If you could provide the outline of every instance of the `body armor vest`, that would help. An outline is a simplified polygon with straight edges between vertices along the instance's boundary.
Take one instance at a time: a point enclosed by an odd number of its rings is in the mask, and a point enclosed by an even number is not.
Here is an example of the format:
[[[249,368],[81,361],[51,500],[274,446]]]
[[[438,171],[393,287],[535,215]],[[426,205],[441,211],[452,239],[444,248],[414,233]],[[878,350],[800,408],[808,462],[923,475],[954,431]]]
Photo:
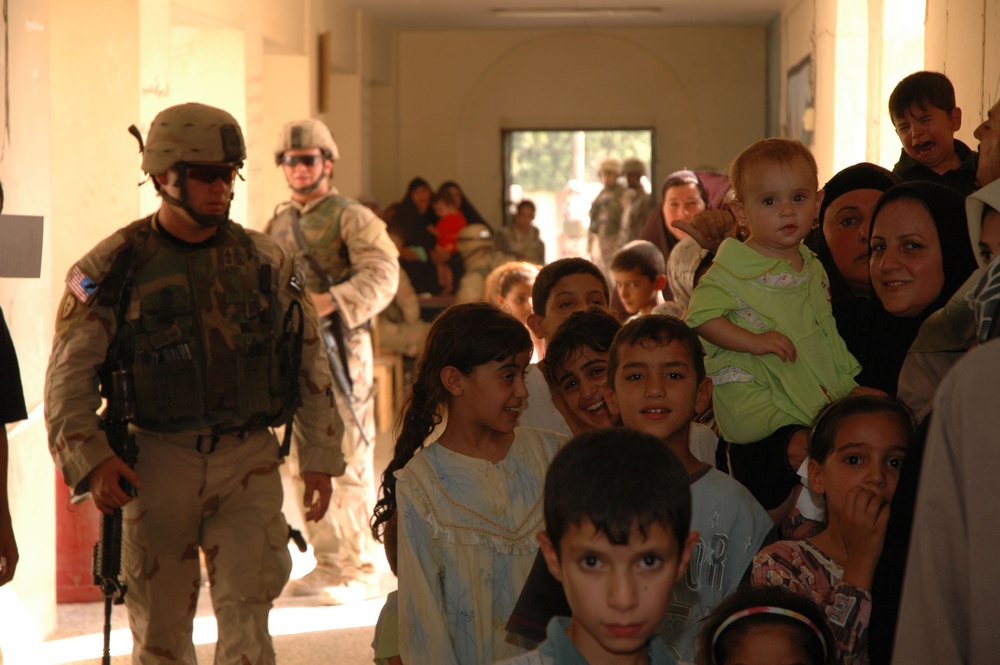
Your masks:
[[[345,197],[329,196],[313,209],[307,213],[299,215],[292,204],[285,205],[271,223],[269,231],[282,247],[302,261],[303,250],[296,241],[292,226],[298,220],[306,246],[304,249],[310,253],[327,273],[335,284],[345,281],[350,277],[350,265],[348,249],[341,236],[341,217],[345,209],[356,201]],[[311,269],[306,271],[307,286],[310,291],[316,293],[325,293],[329,286]]]
[[[135,425],[152,430],[171,431],[211,428],[217,433],[255,429],[273,423],[282,412],[286,396],[277,353],[282,321],[277,300],[277,270],[269,264],[261,265],[251,239],[237,223],[222,224],[216,237],[206,245],[186,246],[153,231],[147,218],[130,226],[125,233],[132,243],[133,275],[123,326],[134,355]]]

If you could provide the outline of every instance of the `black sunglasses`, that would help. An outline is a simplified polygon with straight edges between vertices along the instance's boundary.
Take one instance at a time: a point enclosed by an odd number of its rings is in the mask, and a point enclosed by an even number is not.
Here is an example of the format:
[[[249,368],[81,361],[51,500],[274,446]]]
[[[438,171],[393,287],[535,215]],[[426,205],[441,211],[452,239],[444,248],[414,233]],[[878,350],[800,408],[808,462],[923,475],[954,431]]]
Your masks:
[[[229,183],[233,183],[238,171],[238,167],[231,165],[215,165],[193,164],[184,165],[187,176],[192,179],[207,184],[211,184],[220,179]]]
[[[282,163],[287,166],[294,167],[300,164],[304,164],[307,167],[312,167],[319,163],[322,163],[323,157],[324,156],[312,154],[313,155],[284,155],[282,158]]]

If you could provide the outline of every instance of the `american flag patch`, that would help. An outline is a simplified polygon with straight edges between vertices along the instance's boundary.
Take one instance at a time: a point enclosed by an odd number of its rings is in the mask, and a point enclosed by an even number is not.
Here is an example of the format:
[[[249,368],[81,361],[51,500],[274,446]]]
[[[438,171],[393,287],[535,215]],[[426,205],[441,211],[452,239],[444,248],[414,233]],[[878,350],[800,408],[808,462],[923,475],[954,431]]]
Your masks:
[[[82,271],[77,263],[72,268],[67,276],[66,281],[68,288],[81,303],[88,304],[97,290],[98,285],[82,272]]]

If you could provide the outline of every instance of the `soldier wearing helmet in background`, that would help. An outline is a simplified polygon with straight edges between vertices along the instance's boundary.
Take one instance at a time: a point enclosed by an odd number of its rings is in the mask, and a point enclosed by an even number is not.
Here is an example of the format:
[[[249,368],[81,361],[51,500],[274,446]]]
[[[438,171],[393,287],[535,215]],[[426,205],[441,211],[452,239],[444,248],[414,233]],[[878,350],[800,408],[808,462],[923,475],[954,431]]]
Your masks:
[[[376,551],[368,525],[375,503],[373,353],[369,322],[393,301],[399,282],[398,250],[388,234],[385,223],[366,206],[340,195],[331,182],[334,162],[338,159],[338,149],[328,128],[320,120],[308,119],[286,123],[280,132],[274,154],[291,191],[291,200],[279,205],[266,230],[288,251],[302,258],[306,267],[307,283],[325,327],[324,337],[335,376],[337,406],[346,425],[343,446],[347,469],[335,482],[336,500],[324,521],[306,525],[306,534],[316,556],[317,567],[305,577],[290,583],[286,592],[292,595],[317,595],[323,603],[340,604],[359,601],[379,593],[374,563]]]
[[[600,267],[610,284],[614,284],[610,276],[610,264],[615,251],[617,250],[622,220],[623,206],[623,199],[626,189],[617,181],[622,174],[622,162],[616,158],[608,157],[601,162],[599,174],[603,187],[592,203],[590,210],[589,244],[591,260]]]
[[[244,229],[228,218],[234,183],[246,153],[240,126],[227,111],[191,102],[165,109],[153,119],[141,162],[162,200],[158,210],[105,238],[69,270],[45,386],[45,411],[51,452],[73,492],[89,491],[102,514],[123,509],[122,565],[135,663],[196,663],[191,631],[200,580],[199,549],[204,553],[218,626],[216,664],[276,662],[268,628],[269,609],[289,577],[288,526],[281,513],[280,449],[270,426],[294,423],[310,520],[320,520],[331,501],[331,476],[344,472],[340,444],[344,424],[330,405],[331,376],[319,342],[318,321],[312,301],[304,295],[302,268],[267,235]],[[134,469],[114,454],[98,414],[107,358],[113,358],[115,374],[129,384],[124,407],[139,454]],[[301,341],[301,354],[287,353]]]
[[[645,163],[640,159],[634,157],[625,160],[623,168],[627,183],[627,187],[623,199],[623,213],[619,241],[619,247],[623,246],[629,242],[636,239],[653,209],[653,202],[651,196],[646,190],[643,178],[647,175]]]

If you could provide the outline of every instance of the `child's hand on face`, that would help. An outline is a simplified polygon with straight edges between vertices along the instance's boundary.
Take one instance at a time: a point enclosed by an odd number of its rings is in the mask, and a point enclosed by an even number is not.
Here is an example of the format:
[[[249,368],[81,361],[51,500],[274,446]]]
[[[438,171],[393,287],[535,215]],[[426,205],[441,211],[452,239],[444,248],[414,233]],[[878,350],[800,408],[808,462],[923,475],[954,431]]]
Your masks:
[[[863,589],[870,590],[874,571],[882,552],[890,510],[890,503],[866,487],[859,485],[850,489],[846,494],[843,511],[840,517],[841,533],[846,552],[844,581]]]
[[[777,355],[784,361],[795,361],[796,357],[796,350],[794,344],[788,337],[781,333],[776,331],[771,331],[755,335],[750,352],[754,355],[764,355],[768,353],[773,353]]]

